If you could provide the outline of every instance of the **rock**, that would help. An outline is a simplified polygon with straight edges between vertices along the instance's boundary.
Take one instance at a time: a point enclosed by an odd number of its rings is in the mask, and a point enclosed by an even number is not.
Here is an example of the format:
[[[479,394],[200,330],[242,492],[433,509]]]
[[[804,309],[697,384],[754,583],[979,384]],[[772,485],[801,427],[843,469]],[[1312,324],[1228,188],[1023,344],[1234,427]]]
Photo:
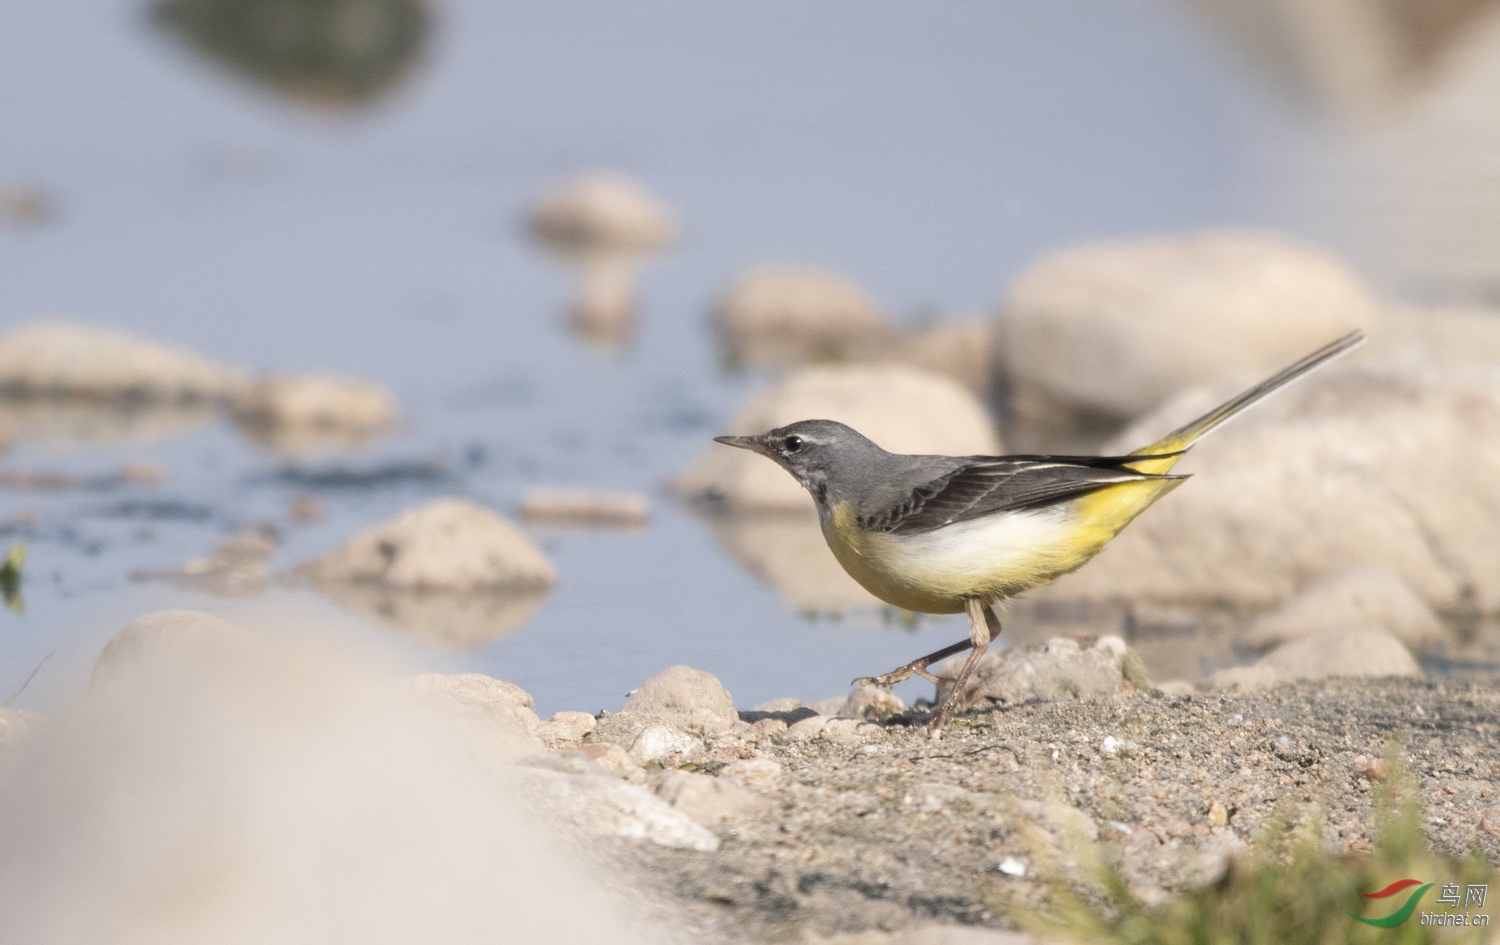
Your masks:
[[[233,660],[247,635],[240,627],[208,614],[187,610],[169,610],[149,613],[138,618],[112,636],[102,649],[93,666],[91,686],[105,684],[146,664],[153,664],[166,660],[176,662],[213,664],[222,660]]]
[[[760,790],[772,790],[778,787],[785,779],[787,775],[785,768],[773,759],[764,757],[742,759],[730,763],[720,770],[718,777],[744,787]]]
[[[1361,754],[1355,757],[1351,763],[1351,770],[1354,775],[1368,781],[1378,781],[1386,775],[1386,764],[1380,759]]]
[[[724,433],[750,435],[803,419],[827,419],[847,423],[889,451],[907,453],[994,454],[1001,446],[982,404],[950,378],[899,366],[856,365],[811,367],[801,370],[757,397],[727,424]],[[678,493],[733,510],[783,510],[807,512],[813,508],[811,498],[786,472],[764,458],[745,451],[715,445],[673,481]]]
[[[1380,567],[1397,575],[1433,609],[1500,609],[1500,500],[1491,483],[1500,480],[1500,382],[1489,373],[1336,366],[1277,394],[1196,447],[1175,470],[1195,477],[1121,533],[1097,558],[1041,595],[1050,599],[1211,601],[1253,608],[1277,604],[1328,575],[1356,567]],[[1187,392],[1104,447],[1107,452],[1138,447],[1234,391]]]
[[[836,362],[862,360],[888,348],[895,340],[896,332],[863,289],[845,277],[806,266],[775,265],[754,270],[740,277],[726,292],[713,314],[729,362],[754,368],[790,366],[812,362]]]
[[[1277,609],[1256,619],[1241,638],[1245,644],[1265,648],[1318,633],[1368,629],[1390,633],[1408,647],[1422,648],[1447,639],[1447,632],[1432,610],[1406,585],[1399,575],[1381,568],[1366,567],[1351,569],[1321,580]]]
[[[752,708],[751,712],[768,714],[785,713],[804,707],[803,701],[794,697],[783,697],[758,704]]]
[[[188,351],[111,331],[67,322],[44,321],[26,325],[0,338],[0,393],[25,396],[66,396],[109,400],[126,399],[161,402],[217,401],[231,398],[244,388],[246,381],[244,374]]]
[[[580,490],[549,489],[545,490],[531,490],[524,496],[518,511],[521,519],[529,524],[581,527],[643,527],[650,520],[650,502],[644,495],[596,493]]]
[[[949,376],[981,398],[988,398],[993,384],[994,344],[994,330],[992,325],[979,321],[937,324],[901,339],[882,359]]]
[[[1156,688],[1166,695],[1176,697],[1196,695],[1197,689],[1193,683],[1183,680],[1170,680],[1157,684]]]
[[[1145,414],[1181,389],[1240,375],[1264,376],[1352,328],[1373,324],[1377,312],[1369,291],[1349,268],[1331,254],[1267,234],[1248,232],[1208,232],[1187,236],[1085,246],[1060,251],[1033,264],[1014,283],[997,325],[998,381],[1016,418],[1034,422],[1101,419],[1116,423]]]
[[[824,723],[817,732],[817,737],[844,745],[861,744],[881,731],[879,726],[858,719],[833,717],[824,719]]]
[[[1221,800],[1214,800],[1210,805],[1207,814],[1207,820],[1211,825],[1220,826],[1227,825],[1229,818],[1228,810]]]
[[[1209,687],[1223,689],[1236,688],[1249,691],[1289,681],[1338,677],[1380,677],[1393,676],[1421,678],[1422,672],[1417,662],[1397,638],[1382,630],[1325,630],[1282,645],[1251,666],[1220,671],[1209,678]]]
[[[550,719],[540,722],[535,734],[546,746],[554,751],[575,748],[582,744],[584,739],[594,728],[596,724],[595,718],[586,712],[572,711],[563,711],[554,714]]]
[[[757,738],[772,737],[788,730],[790,724],[785,720],[780,718],[766,717],[750,723],[750,727],[746,737]]]
[[[616,253],[643,254],[664,248],[676,238],[677,226],[669,209],[639,183],[619,173],[597,172],[579,176],[564,182],[536,204],[531,213],[530,224],[532,234],[555,252],[574,257]]]
[[[657,795],[698,823],[710,828],[767,814],[775,808],[773,802],[727,780],[684,771],[672,771],[657,790]]]
[[[670,667],[649,679],[631,695],[620,714],[679,720],[685,726],[697,727],[710,732],[722,732],[732,728],[739,719],[730,694],[713,674],[681,665]]]
[[[1381,360],[1410,367],[1456,368],[1500,364],[1500,312],[1486,308],[1449,308],[1427,309],[1398,308],[1385,312],[1371,335],[1365,360]]]
[[[829,717],[818,715],[803,719],[791,725],[786,733],[786,737],[795,740],[805,740],[819,735],[830,721]]]
[[[565,262],[579,269],[582,281],[568,312],[572,327],[587,338],[610,348],[627,342],[634,331],[636,273],[642,258],[665,247],[675,239],[677,226],[665,206],[635,181],[615,173],[589,174],[567,182],[539,203],[530,216],[532,234]]]
[[[529,735],[536,735],[541,722],[534,710],[534,698],[519,686],[478,673],[450,674],[427,673],[404,679],[401,684],[411,691],[425,695],[459,711],[487,718],[500,718],[518,725]]]
[[[701,740],[672,727],[657,724],[648,726],[641,731],[628,750],[631,758],[641,764],[657,763],[667,767],[674,767],[694,760],[703,753],[704,746]]]
[[[970,683],[972,700],[985,699],[1002,704],[1014,704],[1030,700],[1109,699],[1133,690],[1146,690],[1151,687],[1137,658],[1118,637],[1103,637],[1087,648],[1072,639],[1058,637],[1040,646],[1019,647],[986,653],[976,667]],[[935,666],[934,674],[951,679],[958,673],[967,654],[961,654]],[[938,698],[946,697],[947,685],[939,685]]]
[[[609,775],[632,783],[645,783],[646,774],[641,764],[634,759],[624,750],[615,745],[605,744],[586,744],[577,751]]]
[[[881,721],[904,711],[906,707],[903,701],[889,690],[874,686],[862,686],[854,689],[844,703],[835,714],[842,717],[862,720]]]
[[[1395,676],[1422,678],[1421,669],[1408,650],[1391,634],[1377,630],[1335,630],[1321,632],[1283,645],[1272,651],[1258,663],[1272,670],[1279,680],[1317,679],[1333,677],[1372,677]]]
[[[305,572],[318,583],[335,582],[368,583],[394,589],[431,591],[538,590],[550,587],[557,579],[551,562],[519,529],[483,506],[462,499],[443,499],[406,511],[394,519],[366,529],[329,554],[305,567]]]
[[[263,445],[281,451],[295,454],[327,447],[343,447],[361,443],[395,426],[399,418],[394,396],[382,386],[362,380],[324,375],[276,375],[258,381],[237,397],[233,405],[234,418],[245,432]]]
[[[687,816],[641,788],[602,774],[570,774],[535,768],[519,767],[514,769],[520,783],[537,805],[588,834],[645,841],[669,847],[711,852],[718,848],[719,842],[713,834]]]

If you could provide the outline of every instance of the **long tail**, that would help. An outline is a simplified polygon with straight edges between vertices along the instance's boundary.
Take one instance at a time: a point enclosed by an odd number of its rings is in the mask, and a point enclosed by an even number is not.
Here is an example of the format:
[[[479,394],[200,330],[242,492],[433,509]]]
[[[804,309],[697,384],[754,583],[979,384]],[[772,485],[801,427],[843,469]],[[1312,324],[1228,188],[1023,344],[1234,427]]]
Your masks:
[[[1188,448],[1212,431],[1269,395],[1362,345],[1366,339],[1363,331],[1355,330],[1315,351],[1206,414],[1132,454],[1153,457],[1131,466],[1143,472],[1160,474],[1169,471]]]

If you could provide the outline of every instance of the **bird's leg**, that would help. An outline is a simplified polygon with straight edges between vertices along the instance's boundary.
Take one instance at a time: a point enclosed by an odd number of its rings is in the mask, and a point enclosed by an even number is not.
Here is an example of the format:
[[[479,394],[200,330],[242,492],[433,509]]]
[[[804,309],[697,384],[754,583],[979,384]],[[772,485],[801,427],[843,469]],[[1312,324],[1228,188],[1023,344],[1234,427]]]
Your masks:
[[[964,690],[978,662],[986,651],[993,634],[997,636],[1001,629],[999,620],[988,603],[978,598],[966,598],[965,605],[971,627],[971,651],[958,675],[951,681],[949,690],[939,704],[935,715],[929,724],[929,730],[939,730],[948,722],[954,711],[966,698]]]
[[[927,671],[927,667],[933,663],[969,649],[973,644],[972,638],[968,640],[964,640],[929,654],[882,675],[874,677],[861,677],[854,680],[853,684],[859,686],[873,685],[888,688],[915,675],[937,684],[941,682],[939,678]]]

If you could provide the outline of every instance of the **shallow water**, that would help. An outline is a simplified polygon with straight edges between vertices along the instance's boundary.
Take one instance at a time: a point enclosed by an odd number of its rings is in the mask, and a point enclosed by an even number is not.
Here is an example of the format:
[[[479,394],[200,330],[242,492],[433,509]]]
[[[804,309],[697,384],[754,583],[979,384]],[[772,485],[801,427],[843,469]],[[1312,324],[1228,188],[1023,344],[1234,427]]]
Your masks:
[[[328,369],[378,380],[396,391],[408,422],[399,433],[348,456],[287,464],[214,416],[145,418],[110,441],[85,417],[83,439],[56,421],[17,426],[5,469],[67,473],[93,488],[0,490],[0,521],[30,545],[23,615],[0,613],[0,696],[56,651],[20,704],[42,705],[82,677],[104,637],[141,611],[171,606],[234,613],[295,605],[366,634],[388,633],[307,591],[276,588],[260,599],[225,599],[129,575],[180,566],[238,527],[273,524],[285,539],[272,564],[291,567],[422,498],[461,493],[509,512],[527,487],[563,485],[651,492],[695,455],[762,378],[724,375],[705,320],[716,291],[740,268],[769,259],[799,259],[849,272],[902,318],[985,314],[1028,258],[1067,241],[1212,224],[1275,221],[1338,240],[1326,217],[1289,215],[1266,155],[1296,154],[1318,123],[1281,98],[1185,8],[1158,2],[713,4],[498,4],[458,0],[434,6],[434,35],[410,73],[374,105],[343,111],[310,107],[240,84],[149,23],[141,3],[64,0],[14,9],[0,38],[1,182],[40,186],[56,207],[43,225],[0,227],[0,324],[59,314],[139,332],[253,369]],[[963,635],[952,619],[905,626],[873,610],[818,620],[742,567],[705,524],[657,494],[652,525],[638,532],[535,531],[562,580],[526,626],[470,653],[409,646],[413,664],[493,673],[533,692],[540,710],[617,708],[625,692],[670,663],[714,671],[745,706],[784,694],[815,699]],[[681,213],[682,244],[647,268],[635,345],[614,356],[581,345],[563,326],[571,277],[523,238],[520,211],[556,177],[594,166],[618,167],[641,178]],[[310,526],[290,523],[288,503],[302,492],[318,495],[328,514]],[[124,462],[163,469],[159,486],[108,482]]]

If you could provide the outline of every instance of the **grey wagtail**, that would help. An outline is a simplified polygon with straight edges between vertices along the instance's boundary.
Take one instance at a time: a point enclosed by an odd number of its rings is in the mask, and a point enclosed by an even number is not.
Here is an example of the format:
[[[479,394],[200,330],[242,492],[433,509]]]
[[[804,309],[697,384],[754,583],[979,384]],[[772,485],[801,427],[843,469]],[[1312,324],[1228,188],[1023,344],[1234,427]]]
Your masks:
[[[1263,398],[1364,343],[1364,334],[1357,330],[1312,353],[1198,419],[1129,455],[1096,457],[1020,455],[959,457],[889,453],[847,425],[827,420],[804,420],[754,436],[720,436],[714,441],[760,453],[784,467],[813,497],[827,544],[846,571],[876,598],[908,611],[940,614],[967,612],[970,637],[883,675],[855,681],[888,687],[915,674],[940,683],[926,668],[933,662],[967,650],[972,651],[941,702],[931,724],[938,729],[949,719],[978,661],[1001,626],[992,605],[1048,583],[1086,563],[1138,515],[1188,477],[1167,474],[1192,444]]]

